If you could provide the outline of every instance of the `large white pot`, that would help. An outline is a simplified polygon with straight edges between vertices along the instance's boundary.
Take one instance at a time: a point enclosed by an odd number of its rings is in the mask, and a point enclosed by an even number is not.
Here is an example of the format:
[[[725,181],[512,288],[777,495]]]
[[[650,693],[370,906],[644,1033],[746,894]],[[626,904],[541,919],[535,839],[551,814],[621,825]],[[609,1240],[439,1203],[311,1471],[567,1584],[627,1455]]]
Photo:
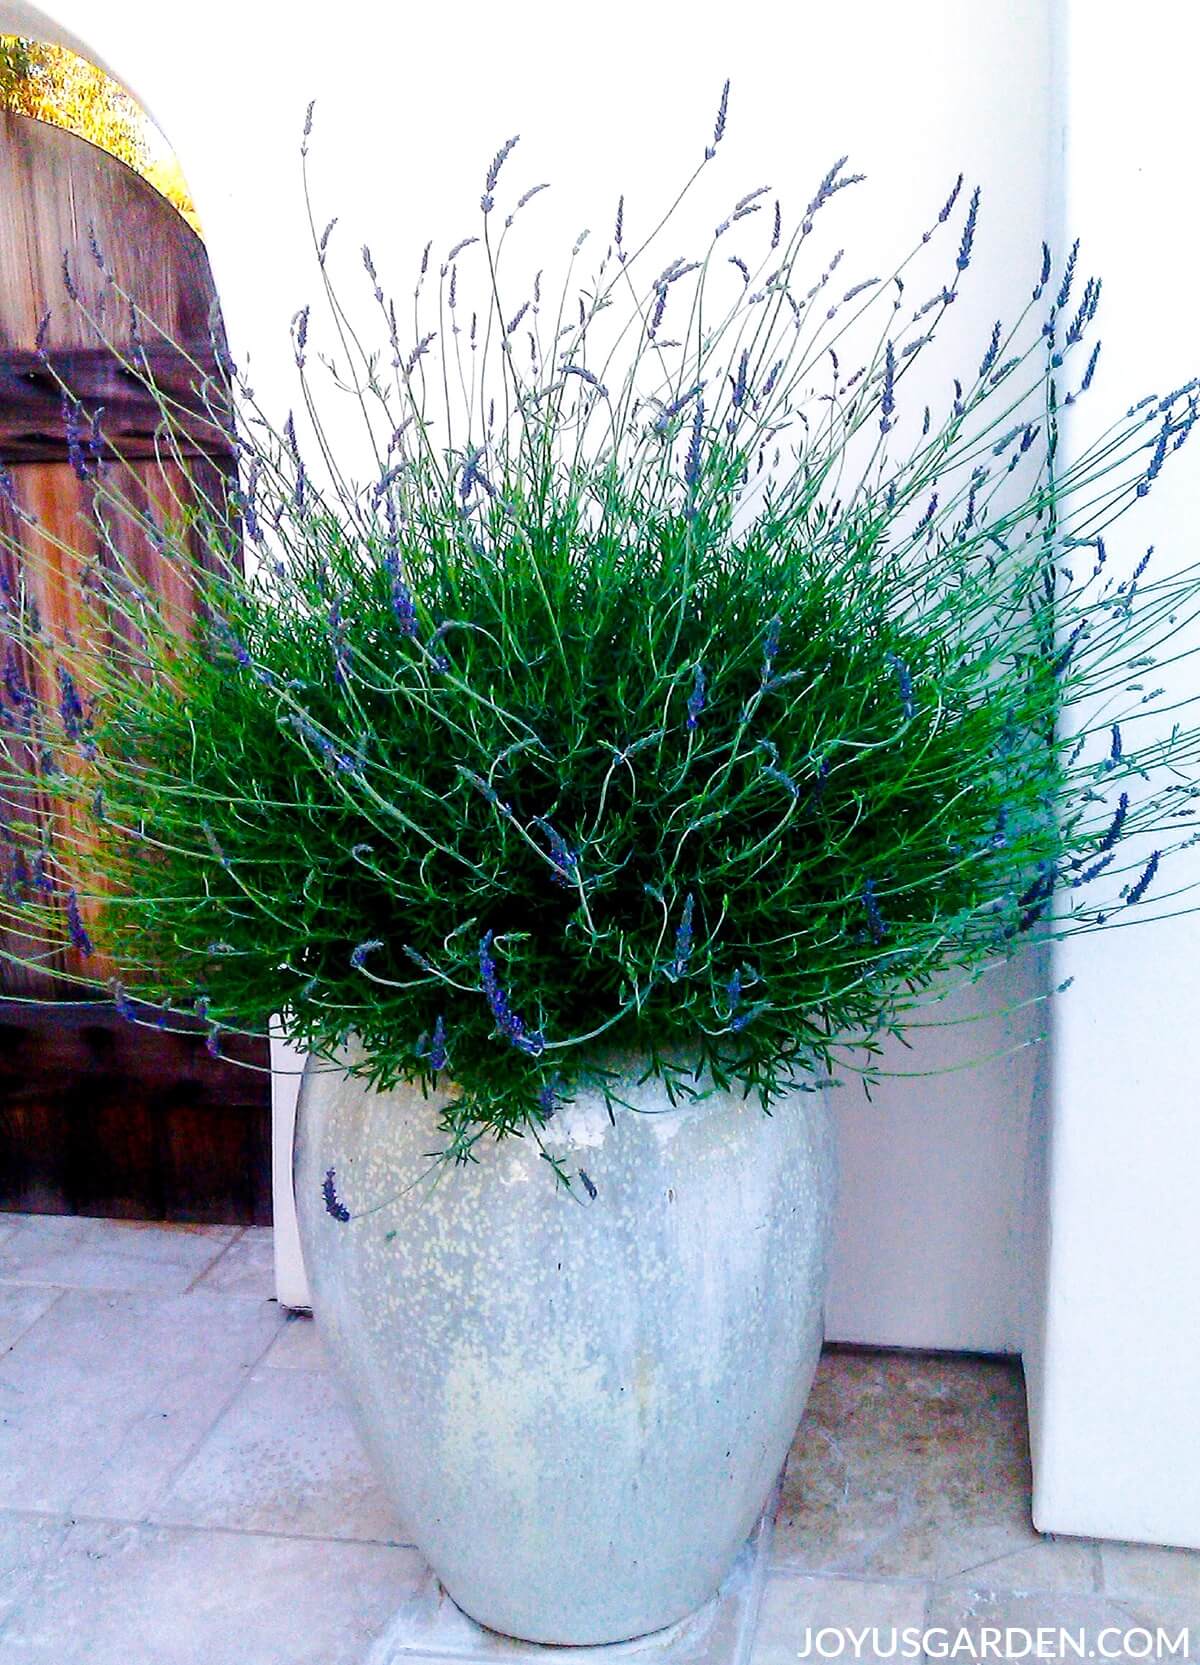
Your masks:
[[[413,1087],[372,1094],[355,1078],[310,1061],[300,1090],[295,1171],[300,1228],[317,1321],[402,1520],[455,1601],[482,1625],[531,1641],[584,1644],[624,1640],[676,1622],[714,1594],[761,1510],[802,1414],[819,1352],[835,1165],[824,1092],[797,1089],[767,1117],[757,1103],[722,1091],[672,1107],[661,1084],[619,1080],[614,1121],[593,1088],[558,1110],[542,1137],[575,1179],[570,1193],[559,1186],[533,1138],[478,1141],[473,1164],[439,1165],[436,1105]]]

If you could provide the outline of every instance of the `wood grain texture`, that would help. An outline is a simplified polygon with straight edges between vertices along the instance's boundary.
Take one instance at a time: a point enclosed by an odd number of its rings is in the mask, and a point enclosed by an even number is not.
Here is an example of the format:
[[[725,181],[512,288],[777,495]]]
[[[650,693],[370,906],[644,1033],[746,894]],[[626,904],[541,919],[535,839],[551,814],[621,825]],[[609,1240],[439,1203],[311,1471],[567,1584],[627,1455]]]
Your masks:
[[[0,111],[0,460],[10,471],[14,500],[39,523],[31,528],[0,495],[0,565],[11,583],[21,570],[49,636],[70,653],[72,670],[86,692],[86,652],[113,651],[122,633],[84,629],[78,583],[85,562],[110,559],[93,524],[90,487],[70,467],[60,377],[89,414],[103,406],[102,428],[131,508],[162,526],[200,493],[221,502],[234,467],[227,408],[215,377],[224,342],[208,260],[199,238],[153,188],[106,153],[59,129]],[[39,960],[41,969],[0,967],[0,1209],[264,1224],[270,1217],[269,1084],[267,1042],[238,1042],[237,1063],[209,1058],[201,1034],[176,1036],[124,1021],[108,1006],[80,1006],[81,989],[64,972],[104,981],[112,969],[66,945],[32,944],[11,919],[3,946]],[[133,515],[109,520],[109,537],[128,571],[156,595],[174,630],[188,634],[196,623],[195,594],[185,575],[162,558]],[[43,794],[2,805],[11,832],[54,853],[71,843],[84,866],[90,833],[84,814],[54,817]],[[178,458],[162,447],[155,402],[121,359],[147,364],[155,382],[185,412]],[[46,671],[17,657],[15,667],[45,709],[54,710],[58,693]],[[144,318],[135,330],[117,286],[135,299]],[[64,257],[81,305],[70,300]],[[207,551],[197,542],[192,556],[204,565]],[[97,325],[117,350],[101,347]]]

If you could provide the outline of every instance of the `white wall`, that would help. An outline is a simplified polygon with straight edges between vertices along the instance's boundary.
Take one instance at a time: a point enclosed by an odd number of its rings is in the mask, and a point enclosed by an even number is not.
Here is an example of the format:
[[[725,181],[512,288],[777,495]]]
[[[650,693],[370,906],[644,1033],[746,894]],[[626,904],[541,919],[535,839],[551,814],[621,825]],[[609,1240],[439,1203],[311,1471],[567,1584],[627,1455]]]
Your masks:
[[[1035,1521],[1046,1530],[1200,1546],[1200,1111],[1194,1057],[1200,1010],[1200,921],[1186,917],[1168,925],[1123,930],[1061,951],[1057,974],[1078,979],[1069,996],[1057,1005],[1049,1181],[1050,1233],[1046,1298],[1034,1342],[1045,1387],[1036,1424]],[[1094,407],[1066,432],[1068,450],[1150,390],[1165,393],[1200,371],[1200,316],[1195,305],[1200,242],[1196,221],[1195,71],[1200,59],[1200,20],[1190,5],[1151,4],[1137,18],[1115,0],[1073,0],[1065,9],[1063,45],[1070,72],[1064,86],[1066,216],[1086,240],[1090,266],[1104,273],[1102,373]],[[1126,535],[1136,554],[1153,542],[1162,574],[1200,557],[1200,459],[1186,453],[1154,488]],[[1166,888],[1200,881],[1200,849],[1162,868]],[[1197,670],[1193,662],[1176,673],[1171,690],[1195,699]]]

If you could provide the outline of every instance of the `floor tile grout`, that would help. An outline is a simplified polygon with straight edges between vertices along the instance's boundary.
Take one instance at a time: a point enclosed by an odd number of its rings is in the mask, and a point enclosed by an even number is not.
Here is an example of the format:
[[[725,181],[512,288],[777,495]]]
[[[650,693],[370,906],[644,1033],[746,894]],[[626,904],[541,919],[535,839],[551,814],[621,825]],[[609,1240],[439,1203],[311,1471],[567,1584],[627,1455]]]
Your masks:
[[[78,1526],[110,1526],[198,1534],[213,1534],[238,1538],[260,1538],[333,1545],[351,1545],[401,1550],[418,1553],[418,1546],[406,1540],[346,1536],[332,1537],[326,1534],[297,1532],[275,1527],[240,1527],[219,1523],[201,1523],[155,1519],[150,1512],[136,1517],[79,1511],[61,1511],[0,1507],[0,1522],[7,1518],[60,1524],[68,1529]]]
[[[66,1289],[56,1286],[33,1286],[38,1287],[55,1289],[54,1297],[46,1307],[26,1324],[12,1338],[0,1351],[0,1359],[12,1350],[44,1318],[54,1311]]]
[[[239,1377],[212,1419],[190,1444],[181,1460],[173,1466],[156,1493],[156,1502],[161,1500],[170,1490],[204,1443],[217,1429],[249,1382],[252,1373],[260,1367],[266,1354],[274,1344],[280,1332],[280,1327],[276,1326],[258,1353],[241,1368]]]
[[[242,1227],[225,1243],[213,1258],[191,1281],[184,1289],[183,1294],[191,1293],[202,1278],[212,1271],[229,1252],[235,1244],[241,1241],[245,1233],[246,1228]]]

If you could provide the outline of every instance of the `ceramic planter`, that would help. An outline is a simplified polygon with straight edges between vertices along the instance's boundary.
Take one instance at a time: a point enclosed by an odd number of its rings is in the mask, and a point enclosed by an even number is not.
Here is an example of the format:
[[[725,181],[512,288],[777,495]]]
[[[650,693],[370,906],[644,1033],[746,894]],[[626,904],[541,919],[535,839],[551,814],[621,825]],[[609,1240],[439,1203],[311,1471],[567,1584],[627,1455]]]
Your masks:
[[[614,1121],[593,1088],[556,1112],[544,1135],[546,1147],[578,1178],[564,1191],[532,1139],[480,1140],[475,1164],[439,1165],[436,1105],[413,1087],[372,1094],[356,1078],[309,1061],[300,1093],[295,1164],[299,1222],[317,1320],[358,1415],[361,1431],[409,1531],[456,1602],[482,1625],[531,1641],[588,1645],[623,1640],[666,1626],[703,1604],[716,1590],[760,1512],[804,1409],[819,1350],[834,1177],[832,1136],[823,1091],[797,1088],[768,1118],[756,1103],[718,1090],[674,1108],[660,1083],[620,1080]]]

